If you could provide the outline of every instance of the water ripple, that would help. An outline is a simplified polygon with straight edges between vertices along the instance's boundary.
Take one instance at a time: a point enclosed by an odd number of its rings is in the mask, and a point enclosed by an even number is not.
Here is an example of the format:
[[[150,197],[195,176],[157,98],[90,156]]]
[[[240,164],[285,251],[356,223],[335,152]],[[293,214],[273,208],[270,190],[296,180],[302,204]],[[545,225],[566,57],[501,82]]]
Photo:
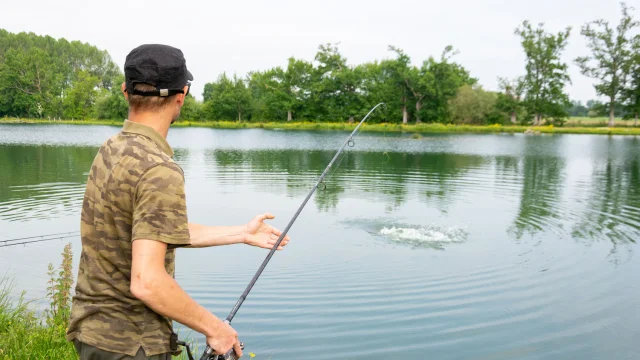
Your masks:
[[[27,222],[36,219],[42,219],[55,218],[61,216],[73,214],[79,214],[85,189],[85,184],[62,182],[46,183],[34,185],[15,186],[9,187],[10,195],[9,199],[0,203],[0,218],[9,221],[16,221]]]

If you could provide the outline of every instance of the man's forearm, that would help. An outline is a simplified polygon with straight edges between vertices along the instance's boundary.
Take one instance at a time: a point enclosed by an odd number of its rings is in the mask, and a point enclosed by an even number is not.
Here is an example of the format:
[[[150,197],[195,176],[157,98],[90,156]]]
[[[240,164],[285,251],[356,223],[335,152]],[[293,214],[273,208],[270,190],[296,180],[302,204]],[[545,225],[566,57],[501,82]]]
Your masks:
[[[189,247],[195,248],[244,243],[246,239],[246,226],[207,226],[193,223],[189,223],[189,228],[191,244]]]
[[[165,273],[151,277],[147,277],[136,288],[132,288],[133,294],[150,308],[159,314],[163,315],[184,325],[209,337],[215,336],[222,325],[222,321],[193,300],[177,283],[172,277]]]

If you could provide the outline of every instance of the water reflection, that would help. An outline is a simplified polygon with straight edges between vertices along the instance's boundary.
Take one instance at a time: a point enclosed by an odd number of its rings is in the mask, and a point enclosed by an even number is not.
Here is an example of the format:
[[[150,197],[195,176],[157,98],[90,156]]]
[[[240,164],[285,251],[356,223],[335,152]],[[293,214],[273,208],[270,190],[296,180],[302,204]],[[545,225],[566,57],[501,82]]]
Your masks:
[[[313,199],[316,210],[323,212],[335,212],[343,202],[356,199],[383,204],[388,215],[415,200],[452,217],[475,217],[490,220],[490,214],[478,214],[463,206],[491,195],[490,202],[501,200],[508,204],[518,204],[515,209],[516,217],[506,231],[514,238],[553,233],[560,238],[567,236],[583,240],[606,239],[614,245],[635,242],[640,236],[640,172],[640,155],[636,152],[617,152],[625,149],[620,142],[602,143],[594,145],[606,157],[583,160],[554,156],[531,155],[521,156],[486,156],[450,153],[370,151],[366,152],[347,152],[334,173],[327,178],[325,190],[317,192]],[[93,147],[11,145],[1,145],[0,153],[0,220],[25,221],[35,218],[48,218],[77,213],[81,204],[87,173],[96,151]],[[211,188],[209,183],[214,182],[216,191],[230,193],[247,186],[254,191],[283,195],[290,198],[303,198],[334,155],[334,150],[301,150],[295,149],[249,150],[197,149],[177,148],[174,159],[184,168],[191,197]],[[453,205],[462,205],[462,209],[447,214]],[[556,151],[563,151],[557,141]]]
[[[474,188],[474,182],[464,178],[469,171],[489,164],[489,159],[480,156],[448,154],[379,152],[349,152],[341,161],[339,167],[326,178],[326,190],[317,192],[315,199],[317,210],[328,211],[337,208],[339,201],[355,196],[365,197],[371,200],[383,201],[389,210],[399,207],[407,201],[410,195],[439,206],[444,206],[454,200],[457,194],[467,187]],[[206,153],[206,157],[215,161],[208,164],[207,177],[213,179],[220,185],[236,186],[239,182],[250,184],[258,190],[284,193],[290,197],[300,197],[307,193],[335,154],[333,151],[319,151],[280,150],[270,151],[211,150]],[[487,184],[475,184],[483,188]]]
[[[256,358],[291,359],[325,359],[337,352],[348,358],[385,359],[402,352],[406,359],[438,358],[528,359],[551,358],[636,358],[634,336],[640,324],[637,279],[640,263],[638,257],[627,257],[640,235],[640,142],[626,138],[586,136],[435,136],[423,141],[370,135],[358,143],[357,152],[349,152],[323,192],[318,192],[294,227],[296,243],[271,261],[235,324]],[[278,216],[273,225],[281,226],[305,196],[344,138],[344,134],[176,129],[170,134],[176,160],[185,171],[191,220],[233,224],[250,210],[268,204]],[[0,125],[0,143],[10,138],[16,145],[0,145],[0,238],[68,231],[76,227],[86,176],[99,142],[69,144],[68,139],[92,139],[92,135],[57,133],[63,127],[53,127],[36,136],[30,127],[14,127],[7,136]],[[186,291],[215,314],[226,314],[264,257],[262,250],[234,246],[180,252],[177,278]],[[48,242],[24,247],[8,247],[0,251],[0,263],[17,271],[21,287],[35,297],[44,296],[47,262],[58,262],[62,243]],[[74,251],[79,254],[80,240],[76,238]],[[99,128],[82,127],[87,134]],[[196,337],[201,347],[205,339]]]
[[[580,219],[572,229],[572,237],[587,240],[607,240],[614,244],[610,254],[614,255],[618,253],[621,245],[637,242],[640,237],[640,171],[640,158],[636,157],[622,161],[610,157],[604,163],[594,167],[592,177],[592,186],[587,192],[586,206],[578,218]],[[625,251],[631,251],[631,247],[625,247]],[[616,257],[613,261],[617,262],[621,259]]]
[[[84,190],[87,174],[96,152],[96,148],[84,147],[2,145],[0,149],[0,219],[12,221],[26,221],[36,218],[54,218],[61,215],[78,212]]]
[[[522,186],[519,210],[513,226],[510,230],[518,240],[526,233],[534,234],[546,231],[553,231],[562,236],[562,217],[558,209],[560,205],[562,189],[564,185],[563,172],[565,164],[563,159],[533,156],[525,156],[519,165],[521,169]],[[514,164],[505,163],[509,165],[514,166]]]

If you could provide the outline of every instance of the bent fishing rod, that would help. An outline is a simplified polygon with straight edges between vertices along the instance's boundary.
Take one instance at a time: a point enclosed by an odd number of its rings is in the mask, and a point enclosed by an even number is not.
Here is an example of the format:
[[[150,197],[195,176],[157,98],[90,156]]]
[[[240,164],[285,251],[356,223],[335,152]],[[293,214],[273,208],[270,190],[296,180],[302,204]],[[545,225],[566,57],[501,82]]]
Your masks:
[[[233,319],[260,276],[282,241],[315,191],[322,184],[322,191],[326,186],[323,181],[325,177],[347,145],[352,148],[355,144],[353,138],[360,127],[378,107],[383,106],[386,108],[386,104],[380,103],[371,109],[363,119],[359,123],[334,156],[300,206],[270,251],[252,279],[225,320],[229,325]],[[200,360],[237,360],[238,358],[233,348],[224,355],[214,355],[214,350],[207,344],[206,348]]]

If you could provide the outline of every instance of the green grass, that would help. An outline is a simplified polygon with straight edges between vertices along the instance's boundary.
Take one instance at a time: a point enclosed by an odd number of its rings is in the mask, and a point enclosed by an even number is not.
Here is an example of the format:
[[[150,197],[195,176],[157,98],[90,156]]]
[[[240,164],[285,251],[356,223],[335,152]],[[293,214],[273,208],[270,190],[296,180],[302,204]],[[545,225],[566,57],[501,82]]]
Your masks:
[[[50,263],[49,268],[49,281],[47,291],[50,302],[50,308],[39,314],[31,308],[31,303],[24,301],[25,293],[23,292],[18,300],[12,302],[10,295],[15,287],[15,283],[12,278],[6,275],[0,278],[0,359],[7,360],[48,359],[78,359],[72,343],[66,341],[65,336],[69,316],[70,296],[70,288],[73,281],[71,270],[71,248],[70,244],[65,247],[62,266],[57,272]]]
[[[380,124],[363,124],[362,131],[373,132],[403,132],[416,134],[423,133],[523,133],[528,129],[542,133],[598,134],[607,135],[640,135],[640,127],[622,126],[633,123],[617,120],[620,125],[613,128],[606,127],[606,118],[571,118],[563,127],[545,126],[497,125],[453,125],[436,123],[403,125],[386,123]],[[238,129],[255,128],[293,130],[338,130],[350,131],[354,129],[357,124],[341,123],[309,122],[269,122],[247,121],[240,122],[236,121],[196,121],[181,120],[172,125],[176,127],[198,127],[228,129]],[[91,125],[106,125],[121,126],[123,121],[101,120],[73,120],[52,121],[37,119],[15,119],[5,118],[0,119],[0,123],[13,124],[68,124]],[[576,126],[581,123],[585,126]],[[605,125],[600,126],[604,121]]]
[[[587,117],[570,117],[565,124],[567,127],[571,126],[580,127],[607,127],[609,119],[608,117],[597,117],[593,118]],[[634,120],[623,120],[620,118],[615,118],[615,127],[634,127]]]

